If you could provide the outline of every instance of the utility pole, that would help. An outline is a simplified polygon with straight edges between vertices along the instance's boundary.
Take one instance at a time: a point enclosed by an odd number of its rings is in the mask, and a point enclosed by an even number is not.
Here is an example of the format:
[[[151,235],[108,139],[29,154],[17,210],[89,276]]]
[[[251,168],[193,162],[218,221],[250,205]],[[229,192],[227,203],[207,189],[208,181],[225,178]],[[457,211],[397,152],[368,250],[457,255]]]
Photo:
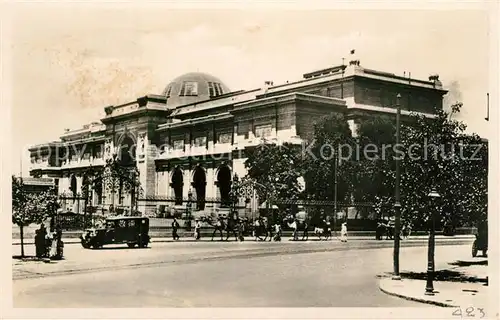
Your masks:
[[[337,237],[336,230],[336,225],[338,206],[337,208],[338,194],[338,188],[337,190],[338,178],[337,174],[338,168],[338,155],[339,154],[335,153],[334,166],[334,229],[334,237]]]
[[[396,158],[396,174],[395,197],[395,201],[394,205],[395,215],[394,241],[393,264],[394,269],[392,280],[401,280],[399,269],[399,262],[400,240],[400,216],[401,212],[400,195],[400,159],[398,155]],[[396,117],[396,145],[399,149],[400,139],[400,121],[401,109],[400,102],[401,96],[398,92],[396,106],[397,110]]]

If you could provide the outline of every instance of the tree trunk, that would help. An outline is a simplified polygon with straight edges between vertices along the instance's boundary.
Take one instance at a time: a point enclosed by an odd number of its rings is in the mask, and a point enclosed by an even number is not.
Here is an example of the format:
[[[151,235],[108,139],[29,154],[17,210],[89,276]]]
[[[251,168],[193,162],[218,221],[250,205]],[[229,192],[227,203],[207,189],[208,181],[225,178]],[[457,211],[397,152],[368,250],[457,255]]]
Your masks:
[[[25,258],[23,257],[25,256],[24,249],[24,240],[23,229],[23,225],[20,225],[20,232],[21,248],[21,257]]]

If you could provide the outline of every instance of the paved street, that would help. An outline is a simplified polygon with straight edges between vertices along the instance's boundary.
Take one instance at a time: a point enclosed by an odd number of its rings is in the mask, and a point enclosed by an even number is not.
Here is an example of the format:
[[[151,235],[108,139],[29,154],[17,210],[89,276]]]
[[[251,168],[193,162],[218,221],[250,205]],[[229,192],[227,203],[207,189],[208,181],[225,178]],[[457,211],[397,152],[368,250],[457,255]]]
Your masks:
[[[329,307],[426,306],[386,295],[378,290],[377,274],[392,270],[392,242],[354,241],[344,244],[335,241],[327,242],[308,242],[259,243],[249,242],[155,243],[151,249],[131,249],[120,247],[98,250],[85,250],[76,245],[66,247],[66,261],[48,264],[41,262],[14,262],[22,265],[13,265],[15,279],[13,284],[14,306],[19,307]],[[426,242],[418,240],[403,242],[401,257],[401,268],[417,261],[425,271]],[[457,242],[469,244],[470,240],[444,241],[437,247],[436,259],[453,250]],[[19,246],[13,246],[13,251],[19,250]]]

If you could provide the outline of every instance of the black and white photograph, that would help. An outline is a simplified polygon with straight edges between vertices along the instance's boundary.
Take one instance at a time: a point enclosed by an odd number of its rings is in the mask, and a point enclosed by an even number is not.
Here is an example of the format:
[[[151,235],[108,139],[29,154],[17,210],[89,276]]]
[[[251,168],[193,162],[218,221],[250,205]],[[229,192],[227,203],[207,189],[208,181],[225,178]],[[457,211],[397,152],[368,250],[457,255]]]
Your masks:
[[[405,318],[498,319],[498,205],[498,1],[427,2],[393,2],[327,3],[314,8],[314,2],[240,4],[228,2],[30,2],[7,3],[2,31],[3,106],[6,111],[4,185],[2,192],[5,233],[7,279],[9,291],[4,294],[10,310],[5,319],[30,309],[32,318],[51,318],[55,310],[123,308],[188,310],[204,308],[197,316],[209,319],[211,308],[246,308],[241,318],[298,318],[294,310],[321,308],[321,318],[353,317],[370,319],[371,308],[390,310],[389,318]],[[90,312],[68,313],[71,318],[90,317]],[[287,316],[271,312],[272,308],[287,308]]]

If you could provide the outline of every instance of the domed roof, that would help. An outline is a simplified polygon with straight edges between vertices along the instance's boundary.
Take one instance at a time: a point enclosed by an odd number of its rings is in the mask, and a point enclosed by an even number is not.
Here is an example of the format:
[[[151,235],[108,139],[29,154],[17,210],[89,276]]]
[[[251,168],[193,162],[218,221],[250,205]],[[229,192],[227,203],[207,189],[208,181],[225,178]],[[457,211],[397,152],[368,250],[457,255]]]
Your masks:
[[[172,107],[204,101],[226,93],[230,92],[229,88],[219,79],[209,74],[197,72],[193,72],[184,74],[176,78],[169,83],[161,95],[167,96],[167,106]]]

